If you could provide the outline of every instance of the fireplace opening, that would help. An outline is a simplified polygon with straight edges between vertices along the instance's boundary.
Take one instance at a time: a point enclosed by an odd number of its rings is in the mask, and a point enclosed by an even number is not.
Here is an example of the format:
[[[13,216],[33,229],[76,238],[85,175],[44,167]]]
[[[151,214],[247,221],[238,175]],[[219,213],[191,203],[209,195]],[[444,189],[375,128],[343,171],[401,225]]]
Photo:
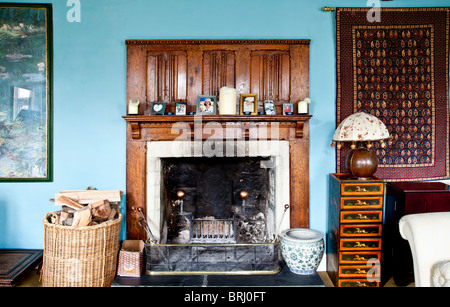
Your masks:
[[[187,142],[171,142],[159,141],[147,143],[147,217],[154,240],[146,243],[146,273],[153,275],[216,274],[272,274],[279,271],[280,250],[277,235],[283,230],[289,228],[290,219],[285,205],[289,203],[289,141],[235,141],[236,148],[243,149],[233,156],[224,157],[196,155],[194,144]]]
[[[209,158],[174,158],[162,159],[162,188],[161,195],[164,226],[162,232],[161,241],[170,244],[217,243],[265,243],[273,241],[275,237],[274,169],[266,166],[273,164],[273,158],[253,157]]]

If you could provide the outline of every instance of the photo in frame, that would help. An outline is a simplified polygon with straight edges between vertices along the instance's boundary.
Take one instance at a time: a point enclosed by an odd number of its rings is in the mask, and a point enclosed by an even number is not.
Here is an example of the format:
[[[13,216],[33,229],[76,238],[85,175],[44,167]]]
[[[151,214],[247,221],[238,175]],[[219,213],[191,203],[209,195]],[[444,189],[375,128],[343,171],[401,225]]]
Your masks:
[[[270,100],[266,100],[265,102],[264,100],[264,106],[265,114],[268,115],[276,115],[276,110],[274,102]]]
[[[240,97],[240,114],[251,115],[256,115],[257,113],[258,105],[257,94],[241,94]]]
[[[153,102],[152,105],[150,115],[164,115],[166,106],[166,103],[160,102]]]
[[[292,115],[293,113],[293,103],[283,103],[283,115]]]
[[[185,102],[176,102],[175,115],[186,115],[187,103]]]
[[[197,103],[196,114],[207,115],[215,115],[217,112],[217,96],[199,95],[197,97]]]
[[[52,175],[52,75],[53,71],[52,8],[52,4],[26,4],[4,3],[0,5],[0,21],[1,31],[0,48],[2,55],[0,59],[0,163],[0,181],[9,182],[49,182],[53,180]]]

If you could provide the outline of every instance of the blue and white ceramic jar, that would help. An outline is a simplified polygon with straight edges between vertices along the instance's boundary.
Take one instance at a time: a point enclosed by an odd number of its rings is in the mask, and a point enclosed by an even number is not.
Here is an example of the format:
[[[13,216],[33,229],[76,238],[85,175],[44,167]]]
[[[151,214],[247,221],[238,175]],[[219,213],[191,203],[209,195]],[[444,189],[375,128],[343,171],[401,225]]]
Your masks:
[[[299,228],[286,229],[280,234],[281,250],[282,256],[290,270],[295,274],[304,275],[310,275],[315,273],[322,259],[324,252],[324,237],[322,233],[315,230]]]

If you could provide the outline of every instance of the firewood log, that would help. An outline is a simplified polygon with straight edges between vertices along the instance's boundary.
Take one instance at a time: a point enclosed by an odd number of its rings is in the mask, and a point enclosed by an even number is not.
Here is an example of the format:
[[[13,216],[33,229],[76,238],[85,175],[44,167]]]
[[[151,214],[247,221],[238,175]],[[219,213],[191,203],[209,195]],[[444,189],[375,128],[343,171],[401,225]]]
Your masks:
[[[73,219],[73,214],[70,213],[64,210],[61,210],[60,213],[59,224],[61,225],[65,225],[67,224],[67,220],[71,218]],[[71,224],[71,221],[70,222]]]
[[[72,226],[73,221],[73,217],[71,217],[67,219],[61,223],[60,224],[60,225],[65,226]]]
[[[111,209],[111,213],[107,220],[110,220],[116,218],[121,209],[118,202],[114,202],[116,203],[110,203]]]
[[[116,209],[111,209],[110,215],[108,216],[107,220],[110,220],[115,218],[116,213]]]
[[[64,205],[76,210],[79,210],[85,207],[81,205],[75,201],[66,196],[60,195],[62,196],[57,197],[55,203],[55,205],[60,205],[58,206]]]
[[[77,210],[74,214],[73,223],[72,221],[72,226],[79,227],[88,226],[91,221],[92,216],[91,213],[91,209],[89,205],[88,205],[79,210]]]
[[[89,204],[91,208],[91,212],[94,219],[102,221],[107,219],[111,213],[111,207],[109,201],[105,199],[93,202]]]
[[[102,199],[106,199],[110,202],[120,202],[124,191],[118,190],[62,190],[59,194],[55,194],[55,205],[59,205],[57,199],[61,196],[65,196],[70,198],[70,199],[74,200],[80,204],[88,204]]]

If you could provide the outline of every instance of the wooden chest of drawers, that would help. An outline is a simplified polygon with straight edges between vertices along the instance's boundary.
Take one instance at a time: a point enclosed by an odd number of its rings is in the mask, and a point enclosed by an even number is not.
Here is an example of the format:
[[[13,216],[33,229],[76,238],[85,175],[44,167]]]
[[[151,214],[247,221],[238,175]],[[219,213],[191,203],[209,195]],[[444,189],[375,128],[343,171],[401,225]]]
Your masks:
[[[384,183],[381,179],[374,177],[369,180],[352,180],[348,174],[329,174],[329,201],[327,235],[327,271],[330,278],[336,287],[376,287],[380,286],[381,269],[380,264],[381,259]]]

